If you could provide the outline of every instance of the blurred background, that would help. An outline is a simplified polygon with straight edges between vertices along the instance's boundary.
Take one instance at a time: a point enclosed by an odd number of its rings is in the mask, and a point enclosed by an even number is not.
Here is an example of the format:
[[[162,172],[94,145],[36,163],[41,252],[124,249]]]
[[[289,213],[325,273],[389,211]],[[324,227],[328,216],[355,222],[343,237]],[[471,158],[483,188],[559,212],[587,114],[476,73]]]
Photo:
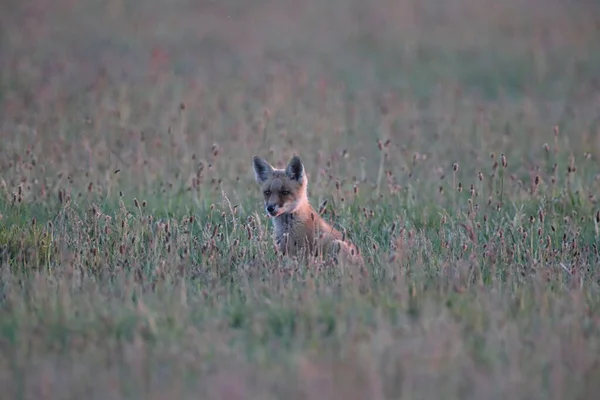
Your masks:
[[[193,162],[205,161],[225,178],[250,174],[248,155],[256,152],[280,164],[296,151],[309,163],[319,166],[343,154],[355,161],[337,172],[360,176],[358,158],[364,161],[362,174],[374,178],[379,167],[378,141],[391,140],[390,169],[403,170],[419,152],[446,169],[458,160],[483,161],[491,150],[502,151],[526,163],[544,143],[552,140],[552,126],[556,125],[570,137],[568,145],[577,151],[598,147],[600,55],[600,6],[590,1],[530,0],[370,0],[305,0],[203,1],[181,0],[32,0],[27,2],[5,0],[0,13],[0,116],[4,151],[21,152],[26,148],[44,158],[40,148],[59,147],[64,159],[52,155],[47,167],[68,174],[75,164],[91,173],[124,167],[131,183],[144,185],[196,167]],[[241,142],[248,156],[217,159],[214,154],[239,154]],[[136,171],[135,165],[145,164],[144,171]]]

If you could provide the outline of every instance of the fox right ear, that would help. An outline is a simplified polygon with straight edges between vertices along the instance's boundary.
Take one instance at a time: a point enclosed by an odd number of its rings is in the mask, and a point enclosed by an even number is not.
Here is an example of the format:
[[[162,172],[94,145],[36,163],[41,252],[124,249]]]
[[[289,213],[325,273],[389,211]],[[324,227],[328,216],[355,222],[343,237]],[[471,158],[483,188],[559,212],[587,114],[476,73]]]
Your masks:
[[[299,156],[293,156],[286,168],[286,174],[292,179],[301,182],[303,178],[304,174],[304,166]]]
[[[255,178],[257,183],[263,183],[269,178],[273,171],[273,167],[270,164],[260,157],[254,155],[253,160],[253,166],[255,174]]]

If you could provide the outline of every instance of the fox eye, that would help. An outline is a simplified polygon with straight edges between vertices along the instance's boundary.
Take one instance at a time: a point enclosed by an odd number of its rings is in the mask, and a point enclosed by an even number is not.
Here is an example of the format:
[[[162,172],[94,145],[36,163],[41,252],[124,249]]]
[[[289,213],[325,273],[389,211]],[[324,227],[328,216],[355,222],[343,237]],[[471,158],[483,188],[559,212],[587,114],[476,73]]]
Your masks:
[[[270,190],[266,190],[265,192],[264,190],[264,195],[267,196],[268,196],[272,193],[271,192]]]
[[[282,190],[281,193],[283,196],[286,196],[290,194],[290,191],[286,190]]]

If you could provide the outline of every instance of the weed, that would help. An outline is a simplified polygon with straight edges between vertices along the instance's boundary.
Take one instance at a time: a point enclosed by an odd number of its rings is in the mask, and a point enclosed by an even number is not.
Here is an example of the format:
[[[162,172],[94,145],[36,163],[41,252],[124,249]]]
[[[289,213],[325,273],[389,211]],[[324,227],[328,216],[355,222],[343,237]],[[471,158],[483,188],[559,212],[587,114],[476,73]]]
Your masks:
[[[537,0],[427,2],[374,0],[367,8],[357,2],[309,0],[305,7],[269,0],[251,5],[228,1],[193,7],[185,2],[64,2],[16,4],[1,15],[0,142],[0,384],[7,398],[408,398],[591,398],[600,388],[600,253],[600,177],[597,121],[597,28],[600,10],[592,4],[542,4]],[[302,156],[310,182],[309,195],[315,209],[360,248],[369,272],[366,278],[344,265],[308,264],[276,254],[253,177],[251,155],[260,154],[280,168],[295,154]]]

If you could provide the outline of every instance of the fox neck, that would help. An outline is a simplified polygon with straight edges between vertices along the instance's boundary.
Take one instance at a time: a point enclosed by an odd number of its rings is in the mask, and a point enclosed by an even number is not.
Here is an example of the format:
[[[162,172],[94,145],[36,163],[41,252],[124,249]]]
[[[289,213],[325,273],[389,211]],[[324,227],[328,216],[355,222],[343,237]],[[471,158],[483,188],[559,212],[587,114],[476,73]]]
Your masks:
[[[307,197],[305,196],[297,200],[296,206],[290,211],[282,213],[276,217],[273,218],[274,221],[278,221],[284,219],[295,217],[301,218],[306,216],[310,217],[310,213],[314,211]]]
[[[304,222],[317,217],[317,214],[311,205],[306,195],[303,198],[299,200],[298,204],[293,211],[283,213],[273,218],[273,223],[278,234],[289,232],[297,221]]]

